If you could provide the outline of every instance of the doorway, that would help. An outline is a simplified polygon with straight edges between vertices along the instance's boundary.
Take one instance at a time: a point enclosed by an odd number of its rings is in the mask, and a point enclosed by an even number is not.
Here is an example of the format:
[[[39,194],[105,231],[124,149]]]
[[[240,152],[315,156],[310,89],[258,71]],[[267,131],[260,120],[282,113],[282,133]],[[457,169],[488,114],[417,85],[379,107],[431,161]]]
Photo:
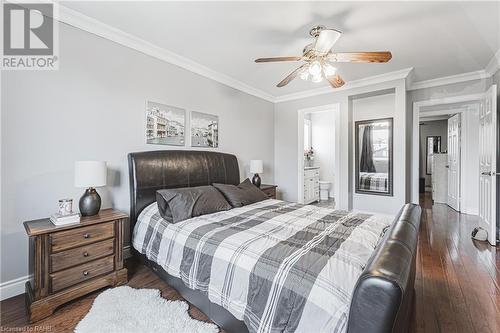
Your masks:
[[[419,124],[422,118],[429,116],[460,114],[460,122],[457,126],[456,134],[460,139],[457,144],[457,154],[460,158],[457,163],[457,183],[448,185],[453,189],[454,185],[458,194],[456,205],[462,213],[477,215],[481,225],[488,232],[488,240],[491,245],[496,245],[498,239],[499,219],[497,208],[497,193],[500,189],[497,185],[496,179],[498,174],[497,163],[497,151],[500,144],[497,119],[498,110],[496,105],[497,93],[496,85],[492,85],[486,92],[477,94],[451,97],[433,100],[414,102],[413,107],[413,129],[419,128]],[[420,131],[416,129],[413,133],[412,154],[412,178],[411,201],[418,204],[420,176]],[[450,201],[452,207],[454,198],[450,197]]]
[[[456,211],[476,215],[478,210],[477,204],[478,190],[478,182],[465,175],[470,174],[477,174],[477,166],[479,162],[479,155],[476,148],[478,138],[475,137],[479,127],[478,105],[461,105],[460,110],[447,110],[445,106],[440,106],[444,110],[422,112],[419,125],[420,137],[420,193],[427,193],[434,203],[445,204]],[[468,188],[467,195],[463,188]],[[466,129],[463,133],[462,128]]]
[[[316,203],[333,208],[335,207],[335,202],[339,197],[339,177],[340,163],[339,136],[339,104],[332,104],[319,107],[304,109],[298,111],[298,161],[297,165],[298,185],[298,203],[309,204]]]

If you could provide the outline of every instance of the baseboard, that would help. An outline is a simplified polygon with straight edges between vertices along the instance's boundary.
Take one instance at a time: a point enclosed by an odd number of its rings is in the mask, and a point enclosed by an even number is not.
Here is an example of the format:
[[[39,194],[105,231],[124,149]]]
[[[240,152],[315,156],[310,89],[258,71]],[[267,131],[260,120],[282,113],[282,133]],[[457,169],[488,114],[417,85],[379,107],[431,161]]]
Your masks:
[[[21,277],[4,282],[0,284],[0,301],[19,295],[25,293],[25,283],[32,279],[32,275],[26,275],[28,276]],[[124,259],[128,259],[128,258],[132,257],[132,254],[130,245],[128,245],[123,248],[123,253]]]
[[[461,211],[461,213],[469,215],[478,215],[479,213],[477,209],[473,208],[466,208]]]
[[[123,251],[123,255],[124,259],[127,259],[132,257],[131,246],[129,245],[125,246],[124,245]]]
[[[19,295],[24,293],[25,291],[25,283],[31,279],[32,279],[32,275],[29,275],[22,277],[1,283],[0,284],[0,301]]]

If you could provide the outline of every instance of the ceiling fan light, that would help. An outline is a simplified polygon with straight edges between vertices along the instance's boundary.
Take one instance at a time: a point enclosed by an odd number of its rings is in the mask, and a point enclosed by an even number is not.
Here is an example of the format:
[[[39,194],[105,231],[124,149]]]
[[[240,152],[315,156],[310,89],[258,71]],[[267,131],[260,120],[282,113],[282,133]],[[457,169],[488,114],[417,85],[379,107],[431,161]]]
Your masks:
[[[320,74],[322,69],[321,63],[318,61],[316,60],[312,62],[311,63],[308,70],[310,75],[316,76]]]
[[[317,74],[319,75],[313,75],[311,79],[312,82],[317,83],[322,82],[323,78],[321,74]]]
[[[304,70],[300,73],[300,78],[303,80],[307,80],[309,77],[309,71],[306,69]]]
[[[337,68],[327,63],[325,65],[324,63],[323,69],[325,76],[329,77],[335,75],[337,72]]]

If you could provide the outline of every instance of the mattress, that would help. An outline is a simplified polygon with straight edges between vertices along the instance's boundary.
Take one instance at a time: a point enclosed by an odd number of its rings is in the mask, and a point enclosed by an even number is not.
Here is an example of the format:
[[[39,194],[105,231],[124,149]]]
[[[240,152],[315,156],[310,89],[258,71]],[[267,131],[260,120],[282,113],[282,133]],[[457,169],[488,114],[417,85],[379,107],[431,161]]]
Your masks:
[[[135,249],[161,266],[170,275],[180,278],[189,288],[201,291],[213,302],[225,308],[237,318],[244,321],[250,332],[345,332],[351,296],[358,278],[382,236],[383,232],[392,221],[389,217],[343,211],[270,199],[255,204],[189,219],[172,225],[161,218],[156,203],[151,204],[142,211],[134,228],[132,243]]]

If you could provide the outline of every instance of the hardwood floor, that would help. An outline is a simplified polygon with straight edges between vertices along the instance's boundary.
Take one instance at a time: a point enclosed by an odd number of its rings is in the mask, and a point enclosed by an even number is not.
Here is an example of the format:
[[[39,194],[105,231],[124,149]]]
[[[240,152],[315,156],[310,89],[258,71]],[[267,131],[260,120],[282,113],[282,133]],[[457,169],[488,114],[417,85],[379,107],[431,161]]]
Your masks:
[[[62,306],[51,316],[47,318],[30,325],[27,321],[25,310],[24,295],[20,295],[0,302],[0,321],[1,325],[0,332],[72,332],[77,323],[85,316],[90,309],[93,301],[102,290],[95,292]],[[134,260],[128,260],[126,264],[129,274],[129,281],[127,285],[136,288],[153,288],[161,290],[162,296],[170,300],[179,300],[183,298],[174,289],[161,280],[153,271]],[[207,316],[195,307],[191,305],[189,310],[189,314],[196,319],[210,322]]]
[[[485,243],[472,241],[469,234],[477,222],[477,218],[457,213],[444,205],[431,205],[430,197],[424,196],[421,203],[423,210],[417,258],[417,266],[415,307],[411,333],[432,332],[500,332],[500,249],[492,247]],[[58,309],[52,316],[33,325],[27,324],[24,306],[24,296],[22,295],[0,302],[0,311],[1,331],[6,331],[10,328],[22,328],[15,331],[64,332],[72,332],[76,324],[86,315],[99,291],[74,301]],[[136,288],[157,288],[161,290],[164,297],[174,300],[181,299],[179,294],[156,276],[151,270],[133,261],[127,261],[129,272],[129,285]],[[192,305],[189,312],[193,318],[208,321],[207,317]]]
[[[493,247],[484,242],[473,241],[470,236],[472,229],[479,224],[476,216],[460,214],[442,204],[432,205],[430,195],[421,196],[422,216],[417,255],[417,273],[415,285],[416,301],[412,332],[500,332],[500,247]]]

